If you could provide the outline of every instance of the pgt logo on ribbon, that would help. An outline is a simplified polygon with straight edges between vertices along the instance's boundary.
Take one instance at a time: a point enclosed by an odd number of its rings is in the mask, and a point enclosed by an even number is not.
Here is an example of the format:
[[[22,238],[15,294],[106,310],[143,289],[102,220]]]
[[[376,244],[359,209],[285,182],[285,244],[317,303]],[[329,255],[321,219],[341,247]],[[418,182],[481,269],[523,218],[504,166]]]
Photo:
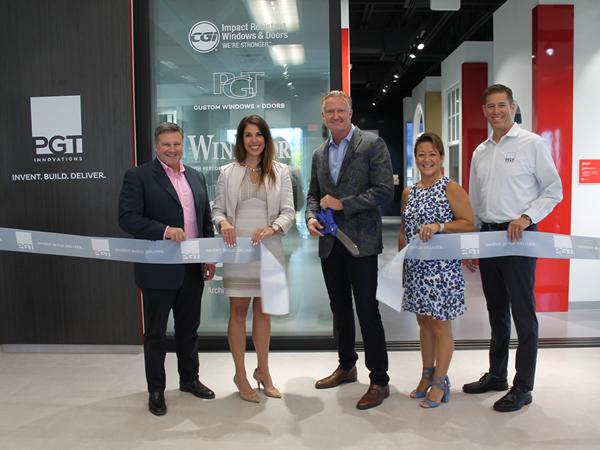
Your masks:
[[[16,231],[15,236],[18,249],[27,250],[34,250],[34,247],[32,238],[32,234],[29,232]]]
[[[83,159],[78,155],[83,154],[81,107],[81,99],[79,95],[68,96],[30,97],[32,134],[36,154],[39,158],[33,159],[37,162],[64,161],[65,154],[71,156],[70,161]]]
[[[215,72],[213,75],[213,93],[216,95],[224,94],[228,97],[234,99],[245,99],[257,97],[258,89],[258,77],[264,77],[265,73],[263,72],[240,72],[239,76],[229,72]]]
[[[476,234],[466,234],[460,236],[461,255],[466,258],[475,258],[479,256],[480,252],[479,236]]]
[[[188,39],[190,44],[195,51],[202,53],[209,53],[216,49],[220,41],[220,31],[213,23],[206,21],[199,21],[190,28]]]
[[[91,241],[92,249],[95,256],[106,257],[110,257],[111,255],[110,250],[109,239],[96,239],[92,238]]]
[[[197,241],[189,241],[187,240],[180,243],[181,254],[184,261],[197,261],[201,262],[202,260],[200,249],[200,242],[196,240]]]
[[[561,235],[555,234],[553,236],[555,251],[556,256],[573,256],[573,249],[572,240],[569,235]]]

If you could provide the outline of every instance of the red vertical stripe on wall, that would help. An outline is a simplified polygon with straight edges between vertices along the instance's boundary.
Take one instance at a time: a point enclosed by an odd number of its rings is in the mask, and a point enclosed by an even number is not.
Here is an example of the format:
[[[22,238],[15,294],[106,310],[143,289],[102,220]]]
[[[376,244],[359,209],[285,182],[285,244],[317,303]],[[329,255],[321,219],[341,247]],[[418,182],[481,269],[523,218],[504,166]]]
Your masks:
[[[468,192],[470,168],[473,153],[476,147],[487,138],[487,122],[482,111],[482,94],[488,84],[488,67],[487,63],[463,63],[461,67],[461,79],[460,94],[462,99],[461,104],[462,109],[461,114],[461,159],[462,161],[461,168],[462,173],[461,180],[462,185]]]
[[[341,54],[342,70],[342,90],[348,95],[350,95],[350,64],[349,29],[347,28],[341,28],[341,48],[342,56]]]
[[[533,9],[532,24],[532,48],[533,52],[532,65],[533,131],[541,135],[548,143],[562,181],[563,189],[563,200],[548,217],[540,223],[539,231],[566,234],[571,233],[571,208],[573,109],[573,65],[574,43],[574,5],[539,5]],[[538,262],[536,274],[536,298],[538,311],[568,311],[569,260],[543,259]]]

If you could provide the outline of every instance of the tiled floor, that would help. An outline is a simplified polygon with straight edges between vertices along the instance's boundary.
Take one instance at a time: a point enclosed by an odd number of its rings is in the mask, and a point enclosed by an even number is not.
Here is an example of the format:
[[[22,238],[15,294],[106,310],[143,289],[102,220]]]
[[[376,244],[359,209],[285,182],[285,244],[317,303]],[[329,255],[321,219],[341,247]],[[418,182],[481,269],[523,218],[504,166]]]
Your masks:
[[[169,410],[165,417],[155,417],[148,412],[143,371],[143,355],[49,354],[0,353],[0,449],[338,449],[379,449],[396,448],[419,449],[600,449],[600,428],[598,424],[600,389],[596,374],[600,371],[600,348],[544,349],[539,353],[537,381],[533,404],[516,413],[496,413],[490,407],[500,394],[465,395],[459,390],[463,383],[475,380],[486,367],[486,351],[457,351],[449,374],[453,384],[451,401],[434,410],[423,410],[407,395],[414,387],[420,372],[419,352],[390,352],[391,396],[380,407],[366,411],[355,410],[355,404],[369,383],[362,353],[359,362],[359,382],[328,390],[314,390],[315,380],[331,371],[336,363],[336,353],[273,353],[271,359],[272,372],[277,385],[284,393],[283,399],[267,399],[260,392],[261,404],[242,402],[233,390],[231,357],[225,353],[201,354],[201,380],[216,391],[216,400],[201,400],[177,390],[176,360],[173,354],[167,356],[168,386],[166,396]],[[255,355],[247,356],[249,370],[254,369]]]

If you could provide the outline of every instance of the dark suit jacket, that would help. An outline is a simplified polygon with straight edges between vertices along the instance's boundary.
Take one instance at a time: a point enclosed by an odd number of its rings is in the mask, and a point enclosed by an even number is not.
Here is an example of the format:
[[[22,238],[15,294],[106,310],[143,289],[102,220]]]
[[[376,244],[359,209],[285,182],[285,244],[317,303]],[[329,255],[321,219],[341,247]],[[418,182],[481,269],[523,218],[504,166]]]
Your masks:
[[[157,158],[150,162],[128,170],[124,177],[119,202],[119,224],[122,229],[138,239],[155,240],[162,240],[167,226],[183,228],[184,224],[183,210],[175,190],[164,169]],[[137,285],[141,288],[160,289],[177,289],[183,284],[185,264],[151,264],[135,263],[135,277]],[[211,220],[210,206],[204,176],[189,166],[185,166],[185,175],[194,196],[199,237],[214,237],[214,231]],[[202,265],[197,263],[198,277],[202,278]]]
[[[315,151],[312,161],[311,181],[307,198],[306,221],[320,211],[319,201],[326,193],[341,200],[343,204],[343,211],[334,211],[334,218],[340,229],[348,235],[358,247],[361,256],[377,255],[383,251],[380,205],[392,200],[394,191],[391,161],[387,147],[383,139],[371,133],[364,132],[356,126],[341,167],[337,184],[332,180],[329,164],[329,148],[327,140]],[[334,237],[329,235],[319,238],[319,257],[327,258],[334,244]]]

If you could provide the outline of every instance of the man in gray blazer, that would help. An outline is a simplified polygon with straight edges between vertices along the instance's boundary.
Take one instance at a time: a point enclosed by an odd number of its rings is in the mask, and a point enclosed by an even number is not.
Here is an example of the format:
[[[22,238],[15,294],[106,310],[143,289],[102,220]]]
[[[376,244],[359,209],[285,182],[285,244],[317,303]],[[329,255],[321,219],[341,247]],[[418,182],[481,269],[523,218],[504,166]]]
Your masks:
[[[322,102],[322,116],[331,136],[313,154],[311,179],[307,200],[306,217],[308,229],[312,236],[319,236],[319,254],[338,339],[339,366],[331,375],[316,382],[316,389],[330,388],[357,380],[354,317],[352,296],[354,299],[364,344],[366,365],[370,372],[370,387],[357,404],[357,409],[367,409],[380,405],[389,394],[388,361],[384,331],[376,298],[378,264],[376,256],[382,252],[382,226],[380,206],[393,199],[393,180],[390,156],[384,141],[379,137],[361,130],[351,123],[352,111],[351,97],[340,91],[332,91],[324,95]],[[323,208],[332,208],[336,224],[358,247],[360,254],[355,257],[332,235],[320,235],[323,228],[315,216]]]

